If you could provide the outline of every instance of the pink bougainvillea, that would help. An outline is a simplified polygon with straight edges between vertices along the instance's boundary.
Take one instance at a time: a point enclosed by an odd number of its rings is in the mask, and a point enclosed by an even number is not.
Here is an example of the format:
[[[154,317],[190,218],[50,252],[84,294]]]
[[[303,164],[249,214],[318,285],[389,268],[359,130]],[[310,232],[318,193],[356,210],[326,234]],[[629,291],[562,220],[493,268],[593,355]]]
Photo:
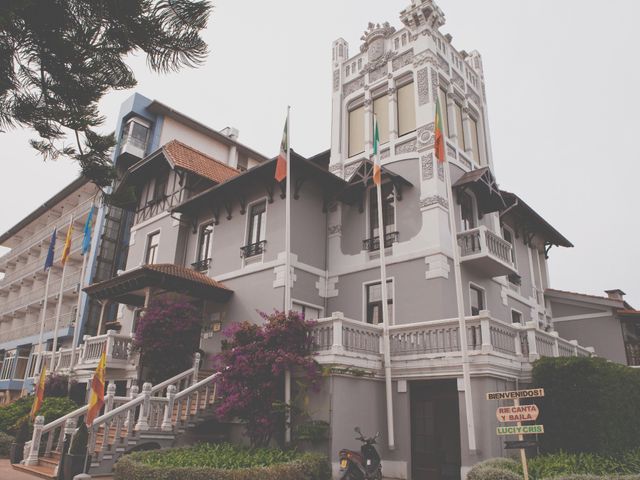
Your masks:
[[[320,370],[317,363],[312,357],[312,339],[310,333],[313,323],[305,320],[295,312],[286,313],[277,311],[270,315],[262,314],[266,324],[260,326],[246,322],[233,325],[224,331],[229,341],[223,342],[223,352],[216,357],[216,366],[222,373],[219,385],[222,399],[217,408],[217,414],[224,419],[238,418],[245,422],[246,432],[253,446],[266,446],[284,426],[286,409],[291,407],[283,404],[284,375],[287,370],[294,373],[298,387],[315,387],[320,377]]]

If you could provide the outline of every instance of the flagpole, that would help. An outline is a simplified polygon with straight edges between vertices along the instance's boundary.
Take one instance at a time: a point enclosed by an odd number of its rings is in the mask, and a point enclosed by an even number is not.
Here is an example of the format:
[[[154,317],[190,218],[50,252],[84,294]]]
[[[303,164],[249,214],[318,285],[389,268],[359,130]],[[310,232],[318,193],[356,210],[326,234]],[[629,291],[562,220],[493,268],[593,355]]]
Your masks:
[[[290,254],[291,248],[291,159],[290,112],[291,108],[288,105],[287,110],[286,134],[287,138],[286,165],[285,222],[285,273],[284,277],[285,285],[284,306],[286,316],[292,310],[291,273],[291,258]],[[290,370],[285,370],[285,398],[286,412],[285,435],[285,444],[291,444],[291,412],[290,408],[291,398],[291,374]]]
[[[459,246],[457,242],[457,234],[455,217],[453,205],[452,192],[450,173],[448,165],[444,165],[445,187],[446,188],[452,244],[452,248],[455,279],[459,334],[462,363],[464,392],[468,439],[469,450],[473,452],[476,450],[476,440],[470,374],[468,351],[468,341],[466,333],[466,321],[464,308]]]
[[[87,225],[85,225],[83,241],[81,247],[83,257],[78,292],[78,299],[76,309],[76,315],[72,347],[70,366],[70,372],[73,373],[76,361],[75,356],[77,347],[79,342],[79,338],[81,327],[80,322],[81,318],[80,314],[83,294],[83,285],[89,254],[91,250],[91,240],[90,238],[92,226],[90,224],[95,206],[95,199],[90,208],[87,221]],[[87,246],[85,251],[85,242],[88,242]],[[87,241],[87,235],[89,235],[89,240]]]
[[[42,366],[42,361],[43,353],[42,349],[43,345],[44,330],[46,321],[47,304],[50,280],[51,276],[52,266],[50,266],[47,272],[47,279],[45,284],[44,301],[42,312],[42,317],[39,335],[38,350],[38,355],[34,371],[34,375],[39,374]]]
[[[53,340],[52,353],[50,367],[50,372],[52,373],[55,371],[54,366],[55,356],[57,348],[58,338],[58,333],[60,317],[62,305],[64,286],[64,282],[67,263],[64,258],[66,247],[67,249],[66,240],[62,254],[63,264],[60,283],[60,287],[57,306],[56,317],[54,329]],[[70,219],[69,228],[72,228],[73,220],[73,215],[70,215]],[[71,231],[68,230],[67,237]]]
[[[383,327],[383,342],[385,385],[387,412],[388,442],[388,446],[390,450],[395,450],[394,418],[393,407],[392,377],[389,330],[390,322],[388,312],[387,277],[386,272],[385,233],[384,221],[382,207],[382,202],[381,181],[376,181],[376,191],[378,211],[378,228],[379,248],[381,287],[382,313]],[[381,168],[381,159],[377,143],[374,147],[378,168]],[[374,119],[374,127],[377,131],[377,119]],[[374,137],[374,143],[378,141]],[[374,133],[374,136],[379,134]]]

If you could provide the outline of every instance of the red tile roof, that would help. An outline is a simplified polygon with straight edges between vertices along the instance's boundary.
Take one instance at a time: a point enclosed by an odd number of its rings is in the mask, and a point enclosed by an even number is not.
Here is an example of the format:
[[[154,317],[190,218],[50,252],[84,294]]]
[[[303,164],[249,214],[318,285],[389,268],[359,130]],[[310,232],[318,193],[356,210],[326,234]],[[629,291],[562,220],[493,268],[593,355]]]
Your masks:
[[[163,152],[168,160],[178,167],[209,179],[217,183],[221,183],[240,174],[240,171],[225,164],[177,140],[172,140],[162,147]]]
[[[150,264],[140,267],[140,270],[147,270],[159,272],[165,275],[194,282],[213,287],[230,291],[230,289],[223,284],[204,274],[189,268],[173,264]]]

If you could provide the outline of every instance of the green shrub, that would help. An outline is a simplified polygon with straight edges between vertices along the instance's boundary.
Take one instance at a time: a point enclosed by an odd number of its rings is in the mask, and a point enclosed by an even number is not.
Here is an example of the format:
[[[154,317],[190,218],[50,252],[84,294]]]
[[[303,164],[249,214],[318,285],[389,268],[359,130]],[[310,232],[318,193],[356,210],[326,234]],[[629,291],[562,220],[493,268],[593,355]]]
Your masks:
[[[522,480],[521,469],[521,465],[517,462],[513,460],[505,458],[492,458],[476,464],[469,472],[467,476],[467,480]]]
[[[256,479],[267,480],[328,480],[332,474],[327,458],[316,454],[303,454],[293,451],[284,451],[272,449],[261,449],[253,450],[227,445],[200,444],[193,447],[133,453],[120,459],[115,467],[114,478],[118,480],[252,480]]]
[[[6,406],[0,407],[0,431],[14,436],[17,432],[18,424],[22,418],[28,418],[34,399],[33,395],[21,398],[14,402]],[[59,418],[77,409],[78,405],[67,398],[45,397],[44,401],[38,414],[44,416],[47,423]]]
[[[545,357],[535,362],[533,370],[534,386],[545,388],[545,397],[536,401],[540,409],[540,417],[538,423],[544,424],[546,433],[539,438],[541,450],[545,452],[588,452],[604,454],[610,454],[640,447],[640,417],[637,413],[637,407],[640,403],[640,370],[609,362],[601,358],[581,358],[575,357],[549,358]]]
[[[14,437],[0,431],[0,458],[8,456],[11,444],[15,442]]]
[[[536,480],[579,475],[585,475],[605,477],[615,477],[621,475],[635,475],[640,474],[640,449],[615,456],[609,456],[585,453],[573,454],[562,452],[544,455],[529,459],[528,466],[531,477]]]

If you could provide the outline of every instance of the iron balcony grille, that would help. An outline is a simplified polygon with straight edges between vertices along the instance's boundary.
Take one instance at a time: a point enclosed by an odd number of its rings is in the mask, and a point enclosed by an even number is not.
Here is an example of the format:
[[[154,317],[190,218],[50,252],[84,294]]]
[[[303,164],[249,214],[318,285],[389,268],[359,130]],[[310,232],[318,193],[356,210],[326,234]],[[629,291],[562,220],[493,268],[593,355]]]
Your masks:
[[[259,242],[241,247],[241,258],[247,258],[262,254],[266,249],[266,240],[264,240]]]
[[[363,240],[363,249],[370,252],[378,250],[380,249],[379,237],[374,237],[369,239]],[[399,240],[399,232],[395,231],[395,232],[386,233],[385,235],[384,242],[385,248],[391,247],[393,243],[397,243]]]
[[[207,259],[200,260],[196,262],[191,264],[193,270],[200,272],[207,272],[211,264],[211,258],[205,258]]]

